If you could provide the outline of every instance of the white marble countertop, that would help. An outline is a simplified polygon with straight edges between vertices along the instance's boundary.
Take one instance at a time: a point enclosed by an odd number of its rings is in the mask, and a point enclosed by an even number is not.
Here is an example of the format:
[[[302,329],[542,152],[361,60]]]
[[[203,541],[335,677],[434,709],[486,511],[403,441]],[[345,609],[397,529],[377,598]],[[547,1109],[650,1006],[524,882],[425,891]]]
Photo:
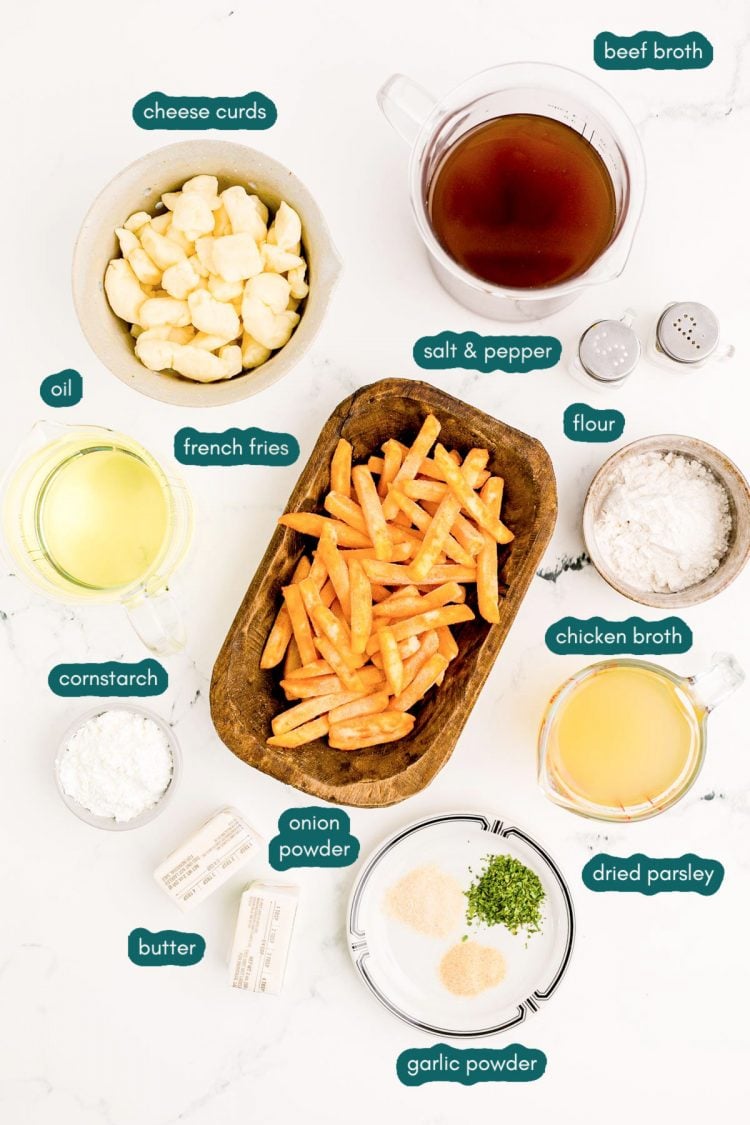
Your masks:
[[[438,94],[487,65],[527,58],[563,63],[601,82],[636,120],[646,152],[650,190],[632,258],[623,276],[531,330],[558,335],[567,349],[590,321],[634,306],[644,339],[667,301],[690,297],[714,307],[738,352],[734,361],[680,377],[644,362],[620,395],[582,395],[595,406],[615,405],[627,415],[623,442],[662,431],[695,434],[717,445],[747,470],[747,314],[748,24],[739,2],[673,4],[659,23],[652,3],[636,0],[625,11],[586,0],[572,8],[546,0],[514,10],[476,0],[454,6],[419,3],[259,5],[233,0],[135,1],[116,10],[85,0],[67,6],[39,0],[14,7],[5,18],[6,168],[3,178],[5,399],[0,418],[3,463],[38,417],[118,426],[168,461],[175,429],[256,425],[297,435],[302,457],[292,468],[184,469],[198,511],[194,550],[174,585],[190,627],[187,652],[167,661],[171,687],[148,705],[171,722],[185,752],[183,783],[165,815],[134,833],[101,833],[74,819],[56,793],[51,762],[61,732],[91,701],[57,699],[46,686],[49,669],[60,661],[138,660],[146,654],[119,609],[54,605],[5,572],[0,583],[0,654],[4,704],[0,804],[4,843],[0,953],[0,1116],[7,1125],[206,1125],[298,1120],[313,1123],[400,1121],[439,1125],[492,1113],[535,1122],[588,1123],[735,1116],[747,1093],[747,942],[750,821],[747,688],[711,718],[709,758],[695,788],[674,811],[638,826],[609,827],[583,821],[548,803],[534,782],[535,733],[543,705],[559,682],[587,658],[554,656],[543,645],[546,627],[564,614],[621,618],[635,611],[588,567],[534,582],[451,760],[429,788],[400,807],[349,811],[364,854],[402,824],[447,809],[487,810],[523,826],[554,853],[574,890],[579,930],[572,965],[554,1001],[521,1028],[517,1039],[548,1054],[548,1072],[538,1084],[465,1087],[436,1084],[408,1091],[395,1078],[398,1052],[429,1042],[382,1011],[354,976],[344,941],[344,908],[355,870],[292,872],[304,892],[287,986],[282,998],[248,996],[227,987],[225,960],[239,887],[269,869],[258,861],[184,920],[150,878],[154,865],[215,808],[232,801],[269,838],[280,812],[307,799],[236,760],[213,732],[206,698],[213,660],[289,493],[329,411],[354,389],[385,376],[419,377],[410,353],[416,337],[444,330],[505,331],[455,305],[433,279],[411,221],[406,189],[406,151],[376,110],[375,90],[391,72],[404,71]],[[130,121],[132,103],[154,88],[179,95],[265,92],[278,103],[279,121],[268,133],[236,135],[292,167],[320,200],[346,268],[324,329],[308,357],[286,380],[256,398],[213,412],[175,408],[142,398],[110,376],[89,350],[76,323],[68,279],[77,226],[96,191],[132,158],[187,134],[143,133]],[[562,434],[562,410],[583,394],[563,368],[526,375],[435,372],[434,383],[541,439],[554,459],[561,511],[544,567],[581,554],[580,515],[585,488],[611,447],[570,443]],[[669,856],[691,851],[722,861],[727,877],[719,895],[592,895],[581,885],[581,865],[596,850]],[[698,29],[715,44],[715,62],[703,71],[603,73],[592,64],[592,38],[603,29],[626,35],[656,25],[669,34]],[[664,661],[678,671],[700,670],[716,650],[732,651],[749,668],[748,571],[722,597],[682,614],[696,634],[693,651]],[[195,968],[145,971],[128,962],[126,936],[135,927],[198,929],[209,943],[205,960]],[[66,412],[44,409],[37,392],[41,378],[66,366],[84,373],[84,402]]]

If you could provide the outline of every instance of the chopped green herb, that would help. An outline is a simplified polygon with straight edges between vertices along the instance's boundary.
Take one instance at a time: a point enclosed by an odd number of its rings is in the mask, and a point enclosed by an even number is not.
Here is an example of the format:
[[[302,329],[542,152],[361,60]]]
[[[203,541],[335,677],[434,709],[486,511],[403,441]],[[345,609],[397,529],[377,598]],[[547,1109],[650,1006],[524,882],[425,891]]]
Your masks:
[[[545,897],[545,892],[538,876],[518,860],[508,855],[490,855],[483,858],[485,866],[465,893],[468,901],[466,916],[468,922],[478,921],[490,926],[502,924],[515,936],[522,927],[529,935],[541,931],[541,905]]]

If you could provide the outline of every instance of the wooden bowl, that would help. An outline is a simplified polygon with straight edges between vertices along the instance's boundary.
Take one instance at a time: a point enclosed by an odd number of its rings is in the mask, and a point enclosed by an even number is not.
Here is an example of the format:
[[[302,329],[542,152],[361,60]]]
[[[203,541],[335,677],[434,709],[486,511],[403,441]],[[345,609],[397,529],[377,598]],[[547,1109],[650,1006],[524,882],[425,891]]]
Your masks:
[[[461,651],[451,664],[441,688],[431,690],[416,711],[416,725],[407,739],[358,752],[335,751],[322,739],[294,751],[266,746],[273,716],[288,706],[278,685],[279,670],[261,671],[258,662],[280,603],[282,585],[288,583],[301,553],[310,547],[309,539],[287,528],[278,527],[230,629],[213,670],[210,701],[213,721],[222,740],[238,757],[266,773],[320,799],[344,805],[379,807],[399,802],[423,789],[448,760],[476,699],[513,622],[553,530],[557,511],[556,485],[550,457],[538,441],[425,383],[391,378],[365,387],[342,402],[329,418],[287,504],[286,512],[322,511],[322,501],[329,488],[329,461],[340,437],[351,441],[355,461],[365,460],[390,436],[411,444],[427,413],[434,413],[442,425],[441,442],[464,453],[474,446],[490,449],[489,469],[505,479],[503,518],[516,537],[500,554],[499,581],[502,603],[500,624],[490,626],[480,618],[460,625],[454,632]],[[476,611],[475,593],[470,586],[468,600]]]

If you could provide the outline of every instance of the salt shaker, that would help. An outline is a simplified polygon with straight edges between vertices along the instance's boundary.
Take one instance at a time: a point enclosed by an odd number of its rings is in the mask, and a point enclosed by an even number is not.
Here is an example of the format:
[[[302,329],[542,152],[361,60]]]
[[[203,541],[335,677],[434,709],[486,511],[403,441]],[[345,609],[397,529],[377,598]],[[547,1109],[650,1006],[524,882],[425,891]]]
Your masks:
[[[608,319],[596,322],[587,328],[580,338],[576,354],[571,364],[571,373],[580,382],[603,389],[622,387],[638,364],[641,354],[641,344],[632,326],[634,312],[628,308],[621,319]]]
[[[734,347],[721,343],[719,322],[714,312],[704,304],[692,301],[672,302],[663,310],[657,322],[655,333],[649,345],[649,357],[673,370],[701,367],[709,358],[719,359],[728,358],[734,354]]]

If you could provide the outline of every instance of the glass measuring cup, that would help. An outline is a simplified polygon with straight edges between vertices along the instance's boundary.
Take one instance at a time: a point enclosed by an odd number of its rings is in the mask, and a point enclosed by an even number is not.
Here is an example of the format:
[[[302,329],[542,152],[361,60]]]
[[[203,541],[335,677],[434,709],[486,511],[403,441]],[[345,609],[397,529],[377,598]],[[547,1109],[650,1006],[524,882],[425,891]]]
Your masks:
[[[468,79],[439,102],[405,75],[391,76],[378,92],[378,104],[395,131],[412,146],[409,170],[410,193],[414,216],[432,267],[440,283],[461,304],[480,315],[499,320],[522,321],[548,316],[569,304],[585,288],[619,277],[627,261],[644,201],[646,181],[643,152],[635,127],[617,102],[601,86],[569,69],[549,64],[526,62],[492,67]],[[615,194],[616,221],[609,244],[585,272],[558,284],[536,289],[512,289],[494,285],[466,271],[445,251],[433,232],[428,209],[429,189],[445,155],[460,138],[485,121],[511,114],[533,114],[557,120],[576,130],[596,149],[607,168]]]
[[[543,717],[538,742],[538,781],[544,793],[555,803],[581,815],[602,820],[622,822],[642,820],[664,811],[683,797],[695,782],[705,758],[707,739],[707,718],[711,711],[742,684],[745,675],[735,659],[727,654],[716,654],[709,670],[697,676],[681,677],[658,665],[635,659],[615,659],[587,666],[564,683],[552,698]]]
[[[137,634],[148,648],[159,655],[181,650],[185,639],[182,619],[173,597],[167,592],[168,581],[186,553],[192,533],[192,505],[186,488],[177,478],[167,476],[157,461],[137,441],[109,429],[95,426],[66,426],[37,422],[5,477],[2,500],[3,529],[6,546],[15,565],[28,581],[57,601],[77,603],[122,603]]]

